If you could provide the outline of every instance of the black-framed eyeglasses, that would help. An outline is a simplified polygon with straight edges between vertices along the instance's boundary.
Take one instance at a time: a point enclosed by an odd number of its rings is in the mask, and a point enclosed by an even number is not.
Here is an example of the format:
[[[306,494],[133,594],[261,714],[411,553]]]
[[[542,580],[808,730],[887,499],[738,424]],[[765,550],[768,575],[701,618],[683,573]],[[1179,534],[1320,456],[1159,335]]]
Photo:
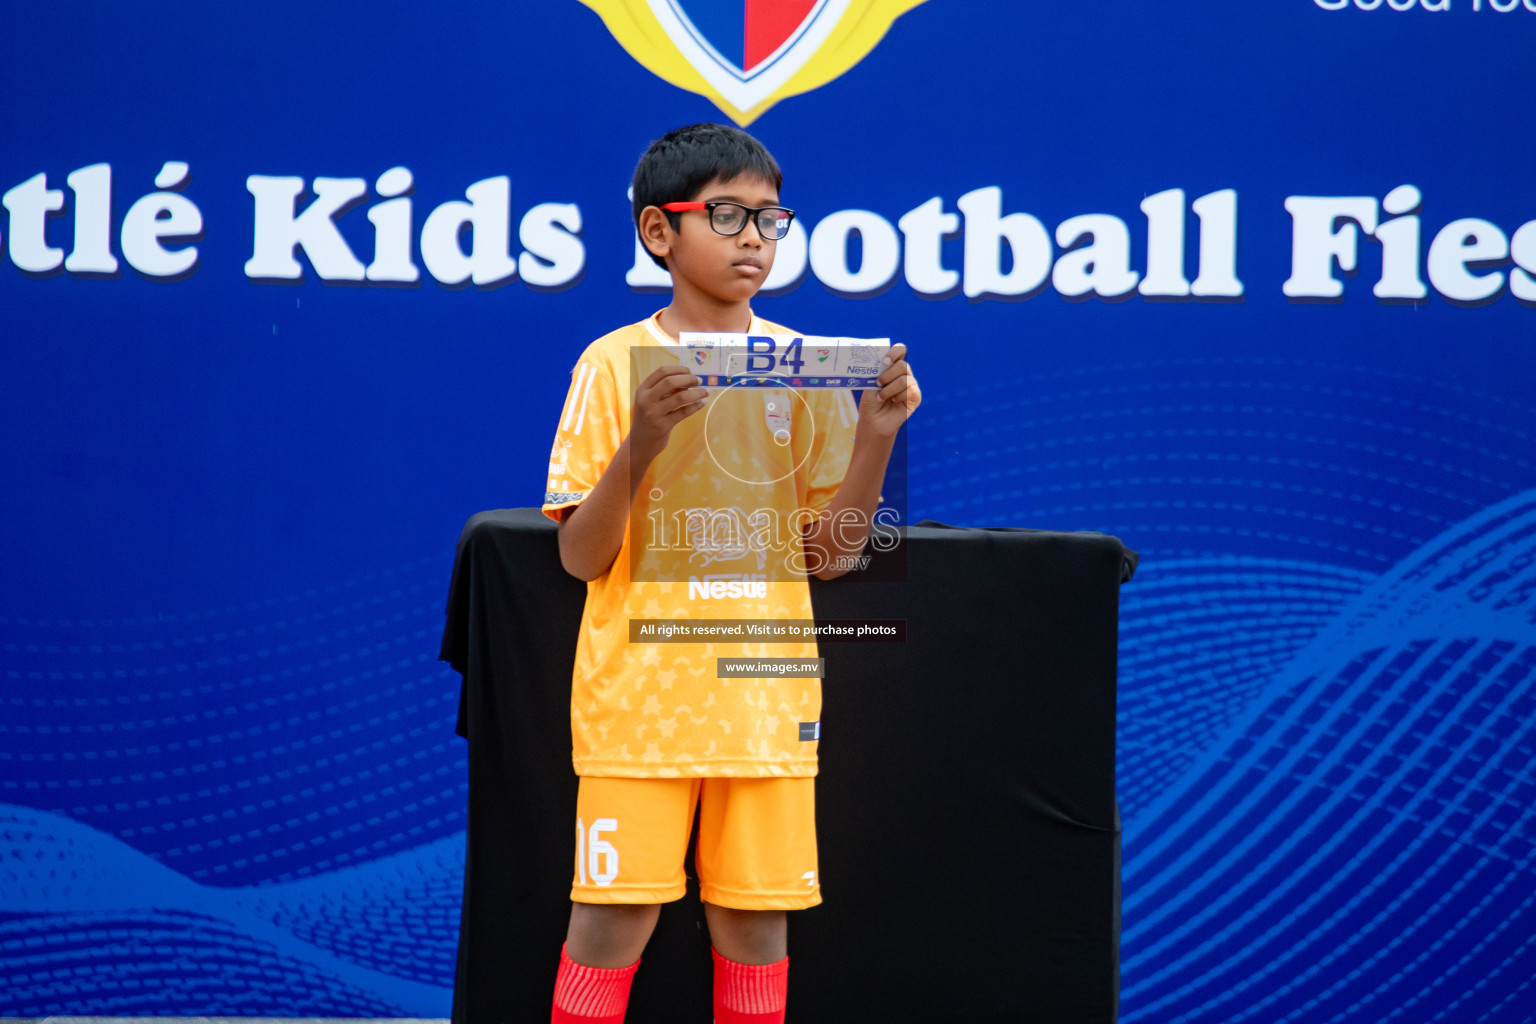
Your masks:
[[[737,235],[744,229],[750,217],[754,222],[761,237],[766,240],[780,240],[786,236],[794,214],[793,210],[777,206],[751,208],[738,203],[725,201],[676,202],[664,204],[660,208],[665,211],[680,212],[691,210],[707,210],[709,224],[716,233],[727,236]]]

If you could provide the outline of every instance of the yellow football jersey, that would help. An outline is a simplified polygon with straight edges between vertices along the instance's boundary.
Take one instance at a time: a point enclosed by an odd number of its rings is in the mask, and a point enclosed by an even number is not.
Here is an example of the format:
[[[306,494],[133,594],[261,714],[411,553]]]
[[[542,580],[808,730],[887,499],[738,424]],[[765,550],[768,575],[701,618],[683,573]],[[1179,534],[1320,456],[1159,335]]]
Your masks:
[[[821,701],[819,678],[718,678],[717,657],[815,658],[815,639],[789,643],[632,641],[630,620],[812,620],[800,525],[829,505],[847,471],[858,413],[851,391],[740,387],[708,392],[705,408],[679,422],[638,485],[622,546],[608,572],[589,583],[573,673],[572,702],[573,762],[578,775],[640,778],[814,776]],[[576,364],[551,453],[543,512],[557,521],[588,496],[630,431],[634,391],[657,367],[680,364],[679,347],[652,317],[593,341]],[[749,334],[793,334],[784,328],[753,316]]]

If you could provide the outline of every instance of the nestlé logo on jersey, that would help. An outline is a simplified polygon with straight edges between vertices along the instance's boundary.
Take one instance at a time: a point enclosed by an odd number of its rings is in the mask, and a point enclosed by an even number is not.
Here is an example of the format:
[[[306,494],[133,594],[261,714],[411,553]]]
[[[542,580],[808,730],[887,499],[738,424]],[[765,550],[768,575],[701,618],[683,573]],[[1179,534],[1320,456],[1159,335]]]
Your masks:
[[[740,574],[720,574],[708,576],[702,579],[696,576],[689,576],[689,600],[767,598],[767,583],[765,579],[743,579]]]

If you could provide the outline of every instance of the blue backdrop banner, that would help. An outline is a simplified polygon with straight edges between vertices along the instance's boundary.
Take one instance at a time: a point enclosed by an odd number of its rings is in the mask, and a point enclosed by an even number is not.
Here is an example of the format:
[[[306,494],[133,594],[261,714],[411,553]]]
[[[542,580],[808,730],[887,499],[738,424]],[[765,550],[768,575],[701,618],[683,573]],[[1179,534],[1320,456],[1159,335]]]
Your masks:
[[[795,220],[755,310],[810,334],[904,341],[926,398],[907,435],[907,518],[1115,533],[1143,555],[1123,596],[1118,779],[1126,832],[1123,1019],[1135,1022],[1536,1021],[1536,133],[1536,0],[1298,0],[979,4],[948,0],[594,0],[134,5],[13,0],[0,70],[0,473],[6,487],[0,567],[0,1014],[446,1016],[450,1002],[465,828],[465,750],[453,733],[458,678],[435,660],[454,538],[476,510],[538,504],[569,373],[585,343],[666,303],[667,278],[637,248],[625,189],[639,153],[665,130],[702,119],[747,125],[779,158]]]

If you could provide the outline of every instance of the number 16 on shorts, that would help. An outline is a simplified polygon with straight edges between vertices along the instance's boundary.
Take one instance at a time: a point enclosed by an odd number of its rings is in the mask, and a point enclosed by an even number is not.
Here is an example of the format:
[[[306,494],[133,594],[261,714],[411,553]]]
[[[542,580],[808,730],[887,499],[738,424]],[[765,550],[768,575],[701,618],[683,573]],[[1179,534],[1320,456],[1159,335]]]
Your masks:
[[[591,883],[601,887],[610,885],[618,875],[619,853],[611,843],[601,837],[603,833],[617,831],[617,820],[612,818],[595,819],[589,830],[585,828],[582,819],[578,817],[576,825],[577,855],[577,868],[580,885],[588,884],[590,871]]]

